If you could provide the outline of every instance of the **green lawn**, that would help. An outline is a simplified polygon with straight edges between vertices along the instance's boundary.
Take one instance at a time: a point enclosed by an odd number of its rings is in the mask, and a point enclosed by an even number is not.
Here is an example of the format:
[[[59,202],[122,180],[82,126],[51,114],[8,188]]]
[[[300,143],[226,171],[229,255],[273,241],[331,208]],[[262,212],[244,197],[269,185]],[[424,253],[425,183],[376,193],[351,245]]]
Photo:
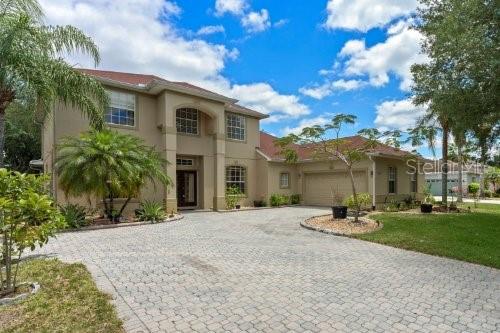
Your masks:
[[[480,204],[476,210],[473,203],[466,203],[463,207],[471,207],[472,213],[434,214],[430,215],[398,213],[384,213],[373,216],[373,218],[383,223],[384,227],[380,230],[369,234],[355,235],[356,238],[429,254],[448,257],[498,268],[500,268],[500,205],[490,204]]]
[[[113,306],[109,301],[111,297],[98,290],[85,266],[81,264],[68,264],[55,260],[33,260],[21,265],[19,281],[36,281],[40,283],[42,289],[37,293],[20,304],[0,307],[0,332],[82,332],[111,333],[124,332],[121,321],[117,316]]]

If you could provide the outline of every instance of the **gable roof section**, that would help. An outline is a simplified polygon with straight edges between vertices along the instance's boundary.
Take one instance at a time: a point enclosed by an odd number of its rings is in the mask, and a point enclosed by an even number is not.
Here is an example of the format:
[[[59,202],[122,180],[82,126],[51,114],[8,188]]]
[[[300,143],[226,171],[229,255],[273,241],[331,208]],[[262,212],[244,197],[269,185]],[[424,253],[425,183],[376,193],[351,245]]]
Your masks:
[[[284,157],[279,154],[279,149],[273,144],[277,137],[276,137],[262,131],[260,133],[260,150],[273,161],[283,161]],[[395,148],[385,144],[380,143],[370,151],[369,154],[384,156],[400,158],[413,155],[409,152]],[[312,144],[306,145],[301,145],[293,144],[293,146],[296,150],[300,161],[304,161],[311,160],[313,157],[314,151],[317,146]],[[342,139],[346,141],[346,144],[355,148],[361,147],[366,143],[367,139],[366,139],[358,135],[342,138]]]
[[[149,91],[155,86],[160,86],[165,89],[186,93],[218,101],[224,102],[226,110],[233,112],[242,114],[261,119],[267,118],[269,116],[259,112],[246,108],[237,104],[237,100],[222,95],[186,82],[174,81],[170,81],[154,75],[99,70],[89,69],[77,69],[80,71],[97,79],[105,82],[112,83],[129,87],[131,86],[137,89]]]

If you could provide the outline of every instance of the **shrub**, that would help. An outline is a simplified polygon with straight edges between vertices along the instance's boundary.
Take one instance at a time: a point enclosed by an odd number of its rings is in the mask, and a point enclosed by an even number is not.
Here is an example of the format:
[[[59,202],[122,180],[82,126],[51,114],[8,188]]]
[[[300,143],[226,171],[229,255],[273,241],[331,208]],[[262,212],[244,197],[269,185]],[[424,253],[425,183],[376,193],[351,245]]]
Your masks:
[[[267,205],[266,201],[264,200],[255,200],[254,203],[254,207],[266,207]]]
[[[235,208],[236,204],[240,201],[242,194],[241,190],[237,187],[235,186],[231,186],[233,187],[228,187],[226,190],[225,197],[226,207],[229,211]]]
[[[422,191],[424,198],[424,203],[430,204],[434,204],[435,203],[435,199],[431,191],[431,185],[429,184],[422,186]]]
[[[470,183],[468,186],[468,192],[474,196],[478,193],[480,188],[480,184],[478,183]]]
[[[300,195],[298,194],[294,194],[292,195],[291,195],[290,199],[290,203],[293,205],[301,203],[300,202]]]
[[[141,203],[140,208],[136,213],[136,214],[140,221],[150,221],[153,223],[161,221],[165,219],[166,215],[164,208],[162,203],[155,202],[151,201],[146,201]]]
[[[390,212],[397,212],[400,210],[401,204],[401,203],[394,199],[390,199],[385,205],[384,208],[385,211]]]
[[[484,192],[484,196],[488,198],[491,198],[493,196],[493,192],[490,190],[485,190]]]
[[[59,207],[59,210],[64,218],[66,222],[68,228],[79,228],[88,225],[88,221],[86,217],[87,212],[86,207],[76,204],[69,203]]]
[[[360,209],[366,209],[370,207],[371,205],[371,195],[368,193],[358,193],[357,195],[358,203],[360,207]],[[354,202],[354,197],[355,196],[351,195],[344,200],[344,205],[348,206],[351,209],[357,209]]]
[[[279,194],[272,194],[270,198],[270,205],[273,207],[277,207],[289,204],[290,202],[290,197],[285,195]]]
[[[16,288],[17,269],[20,260],[13,262],[13,255],[18,259],[27,248],[33,250],[38,246],[43,246],[53,236],[58,229],[65,228],[64,218],[55,206],[53,201],[48,195],[46,190],[49,178],[45,176],[29,175],[0,169],[0,233],[3,240],[2,257],[0,268],[2,279],[0,279],[0,296],[14,292]]]

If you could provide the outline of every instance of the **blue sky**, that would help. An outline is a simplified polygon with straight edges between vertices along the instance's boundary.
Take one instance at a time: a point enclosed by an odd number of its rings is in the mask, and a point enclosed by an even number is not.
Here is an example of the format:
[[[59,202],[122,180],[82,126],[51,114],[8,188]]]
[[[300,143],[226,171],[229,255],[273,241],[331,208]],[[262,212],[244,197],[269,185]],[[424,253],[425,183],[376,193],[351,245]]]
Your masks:
[[[299,131],[303,126],[326,123],[335,113],[352,113],[359,118],[358,124],[346,130],[346,136],[366,127],[377,127],[383,129],[405,129],[413,124],[423,110],[412,105],[408,98],[411,79],[409,68],[412,63],[427,61],[419,52],[420,34],[409,28],[416,8],[416,0],[317,0],[313,1],[213,0],[121,0],[41,0],[50,24],[74,24],[94,38],[101,50],[102,61],[98,68],[103,69],[154,74],[173,80],[187,81],[239,99],[241,104],[269,114],[270,118],[261,125],[264,130],[278,136]],[[77,66],[92,67],[86,58],[71,56],[67,58]]]

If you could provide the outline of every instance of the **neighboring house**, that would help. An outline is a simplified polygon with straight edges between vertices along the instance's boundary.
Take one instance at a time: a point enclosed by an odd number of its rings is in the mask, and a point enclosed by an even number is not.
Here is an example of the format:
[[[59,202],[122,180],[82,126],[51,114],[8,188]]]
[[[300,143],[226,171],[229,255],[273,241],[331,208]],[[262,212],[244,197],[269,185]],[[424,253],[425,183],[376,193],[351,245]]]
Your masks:
[[[440,170],[442,164],[440,159],[433,161],[427,161],[427,165],[431,165],[427,171],[426,167],[425,180],[430,188],[433,195],[438,196],[442,196],[442,172]],[[471,183],[480,182],[483,174],[480,164],[470,163],[462,166],[462,181],[463,193],[466,194],[468,186]],[[447,180],[449,190],[455,188],[458,190],[459,179],[458,174],[458,163],[453,162],[449,162],[448,181]]]
[[[310,205],[330,205],[332,188],[345,196],[351,194],[349,179],[344,167],[339,161],[322,162],[311,159],[312,147],[299,146],[300,158],[299,163],[291,165],[284,162],[273,143],[274,137],[260,131],[260,120],[268,116],[236,104],[238,101],[183,82],[171,82],[155,76],[96,70],[81,70],[100,81],[110,93],[111,104],[105,115],[106,122],[114,129],[141,137],[148,144],[163,152],[170,164],[165,168],[174,185],[167,189],[160,186],[148,185],[132,203],[131,208],[135,208],[141,200],[150,200],[165,202],[168,212],[180,209],[209,209],[220,210],[225,208],[225,191],[227,186],[238,186],[244,194],[242,205],[251,206],[255,200],[268,200],[272,193],[300,194],[304,203]],[[355,174],[358,191],[375,194],[373,204],[379,206],[393,198],[400,200],[416,193],[423,182],[423,176],[415,176],[407,173],[413,169],[405,163],[409,153],[381,144],[370,153],[370,157],[355,165]],[[77,112],[71,112],[70,107],[62,104],[56,106],[52,117],[48,118],[43,135],[43,157],[45,171],[53,173],[56,143],[64,136],[75,136],[89,128],[87,120]],[[57,175],[53,174],[53,192],[60,204],[68,200],[58,185]],[[346,138],[354,144],[361,144],[362,137]],[[93,206],[100,204],[95,200],[90,200]],[[88,199],[80,198],[80,203],[86,203]]]

